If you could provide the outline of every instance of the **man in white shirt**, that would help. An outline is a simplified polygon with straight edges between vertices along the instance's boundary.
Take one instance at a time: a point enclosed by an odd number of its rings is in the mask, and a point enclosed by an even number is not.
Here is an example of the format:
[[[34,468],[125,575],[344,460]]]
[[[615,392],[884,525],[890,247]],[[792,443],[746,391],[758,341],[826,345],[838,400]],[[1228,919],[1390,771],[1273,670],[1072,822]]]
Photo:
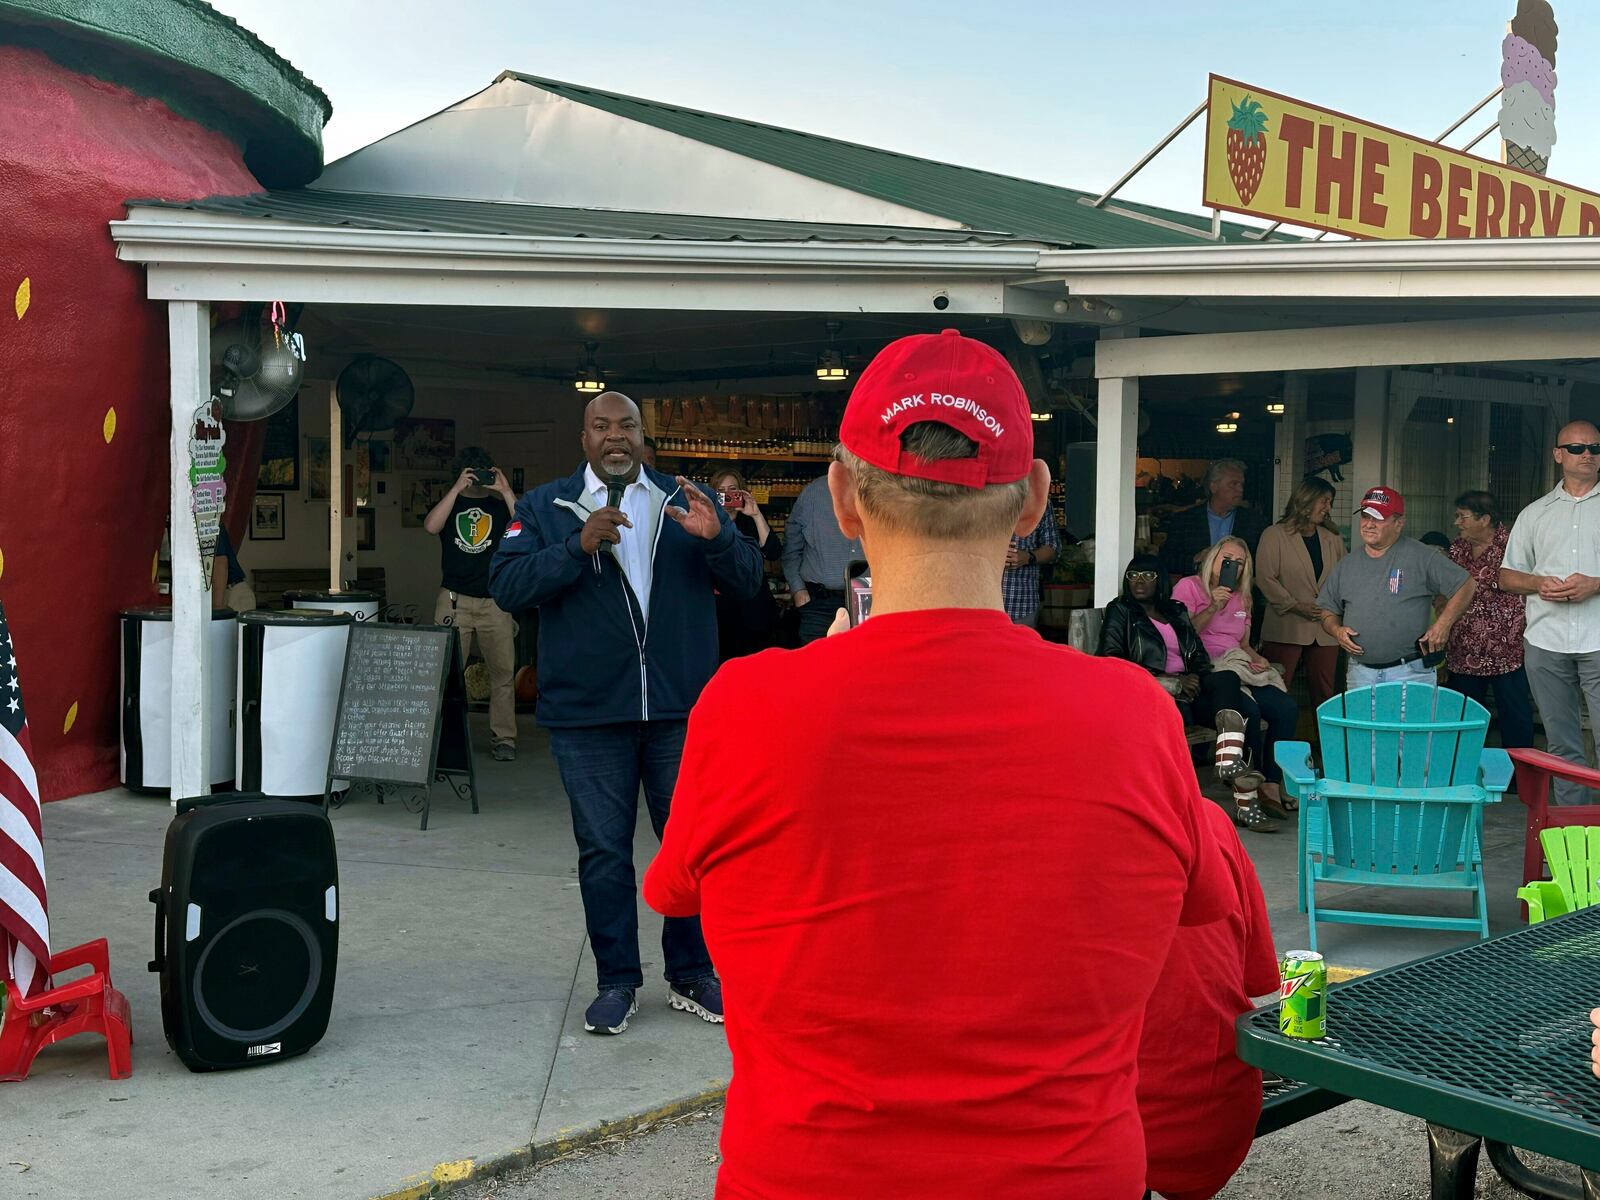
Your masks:
[[[572,476],[531,489],[520,499],[490,566],[489,589],[496,602],[507,611],[539,610],[537,722],[545,729],[570,802],[586,924],[596,965],[597,995],[584,1016],[587,1031],[617,1035],[627,1028],[643,978],[638,940],[634,837],[641,788],[657,836],[665,830],[691,708],[719,664],[715,593],[750,598],[763,586],[761,556],[754,542],[738,533],[707,487],[642,466],[642,415],[630,397],[608,391],[588,403],[581,437],[586,463]],[[696,919],[669,918],[663,931],[662,950],[670,1006],[714,1023],[722,1020],[721,992]]]
[[[1586,419],[1568,423],[1560,432],[1553,453],[1562,475],[1560,484],[1519,513],[1508,540],[1498,580],[1503,591],[1526,596],[1525,662],[1530,685],[1541,715],[1550,752],[1578,765],[1586,765],[1581,708],[1586,696],[1592,722],[1600,723],[1600,582],[1600,429]],[[1584,803],[1585,789],[1574,783],[1555,781],[1554,799],[1557,804]]]

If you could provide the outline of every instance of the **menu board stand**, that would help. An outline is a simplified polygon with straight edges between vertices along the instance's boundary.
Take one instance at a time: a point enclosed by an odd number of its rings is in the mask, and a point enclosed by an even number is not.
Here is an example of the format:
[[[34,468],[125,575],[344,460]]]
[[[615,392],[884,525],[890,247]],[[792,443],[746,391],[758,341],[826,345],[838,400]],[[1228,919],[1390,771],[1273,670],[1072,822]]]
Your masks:
[[[472,813],[479,811],[458,632],[451,627],[366,621],[350,626],[324,793],[325,808],[330,804],[337,780],[376,784],[380,804],[388,787],[420,792],[421,830],[428,829],[433,782],[446,782],[456,794],[470,800]]]

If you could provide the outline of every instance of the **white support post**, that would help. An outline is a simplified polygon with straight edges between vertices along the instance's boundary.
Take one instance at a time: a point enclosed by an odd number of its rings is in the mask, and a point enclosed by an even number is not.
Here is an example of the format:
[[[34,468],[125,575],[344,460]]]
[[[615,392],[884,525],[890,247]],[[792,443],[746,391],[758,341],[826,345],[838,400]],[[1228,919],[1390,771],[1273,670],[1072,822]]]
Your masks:
[[[1304,444],[1306,435],[1308,399],[1308,376],[1298,372],[1289,372],[1284,375],[1281,399],[1285,409],[1275,430],[1275,447],[1276,469],[1274,479],[1273,509],[1269,519],[1282,512],[1290,495],[1304,476]]]
[[[170,397],[170,501],[171,589],[173,632],[171,693],[172,713],[170,740],[172,801],[209,794],[209,724],[215,716],[209,700],[208,627],[211,615],[211,582],[203,570],[193,507],[191,440],[197,412],[210,398],[210,342],[209,305],[205,302],[169,301]]]
[[[1135,495],[1139,390],[1137,377],[1102,378],[1099,383],[1097,438],[1095,526],[1095,605],[1102,608],[1120,594],[1123,570],[1134,552],[1136,528]],[[1101,340],[1138,336],[1137,328],[1102,329]]]
[[[344,545],[344,503],[343,470],[344,444],[342,425],[342,412],[337,401],[337,383],[332,383],[329,392],[329,522],[330,547],[329,570],[329,591],[336,593],[342,592]]]
[[[1353,403],[1354,416],[1352,429],[1353,457],[1351,476],[1352,496],[1356,502],[1370,488],[1391,482],[1386,478],[1388,449],[1388,370],[1376,367],[1365,367],[1356,369]]]

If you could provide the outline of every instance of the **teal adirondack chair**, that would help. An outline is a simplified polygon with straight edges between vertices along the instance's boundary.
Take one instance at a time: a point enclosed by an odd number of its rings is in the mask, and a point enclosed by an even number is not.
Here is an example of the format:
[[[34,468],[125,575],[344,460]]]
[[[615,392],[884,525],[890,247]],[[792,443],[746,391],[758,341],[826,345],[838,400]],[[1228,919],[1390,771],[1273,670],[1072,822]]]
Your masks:
[[[1503,749],[1483,747],[1489,716],[1484,706],[1452,690],[1418,682],[1394,683],[1353,690],[1327,700],[1318,710],[1324,774],[1320,779],[1310,768],[1310,747],[1304,742],[1281,742],[1275,749],[1287,793],[1299,801],[1299,906],[1310,918],[1310,947],[1317,949],[1317,921],[1397,927],[1470,930],[1489,936],[1481,859],[1483,805],[1498,801],[1512,778],[1512,763]],[[1318,908],[1317,883],[1470,892],[1476,913],[1470,918]]]
[[[1541,830],[1540,840],[1552,877],[1549,881],[1537,880],[1518,889],[1517,896],[1527,904],[1530,924],[1600,903],[1600,826],[1552,826]]]

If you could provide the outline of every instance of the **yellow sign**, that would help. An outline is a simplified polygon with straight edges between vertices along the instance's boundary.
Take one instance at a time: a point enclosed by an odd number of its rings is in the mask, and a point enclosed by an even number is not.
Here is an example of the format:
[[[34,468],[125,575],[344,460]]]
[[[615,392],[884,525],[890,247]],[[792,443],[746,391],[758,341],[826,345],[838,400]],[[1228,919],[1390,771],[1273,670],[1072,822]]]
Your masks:
[[[1225,78],[1210,77],[1203,202],[1208,207],[1370,239],[1445,239],[1600,235],[1600,195]]]

